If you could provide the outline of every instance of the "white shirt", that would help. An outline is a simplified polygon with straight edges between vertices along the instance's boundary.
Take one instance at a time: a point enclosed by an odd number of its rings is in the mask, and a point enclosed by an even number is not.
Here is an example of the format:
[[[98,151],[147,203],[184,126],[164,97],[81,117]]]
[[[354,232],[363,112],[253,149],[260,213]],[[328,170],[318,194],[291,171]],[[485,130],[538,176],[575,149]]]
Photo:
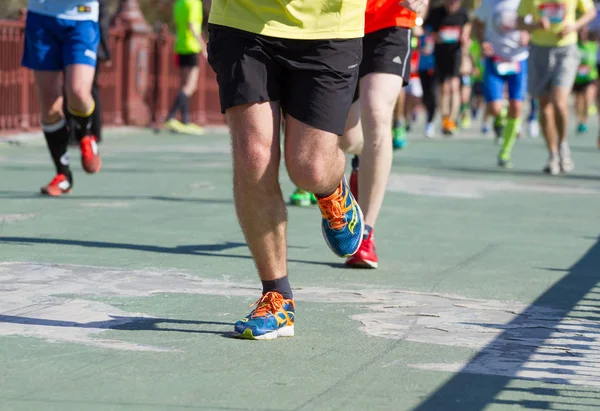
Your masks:
[[[98,0],[28,0],[28,11],[57,18],[70,20],[85,21],[89,20],[94,21],[98,21],[98,15],[99,5]]]
[[[485,41],[492,44],[496,56],[506,60],[515,61],[521,61],[527,59],[529,53],[527,47],[521,46],[521,32],[516,29],[518,15],[517,14],[517,9],[521,0],[482,0],[481,6],[475,11],[474,17],[485,24]]]

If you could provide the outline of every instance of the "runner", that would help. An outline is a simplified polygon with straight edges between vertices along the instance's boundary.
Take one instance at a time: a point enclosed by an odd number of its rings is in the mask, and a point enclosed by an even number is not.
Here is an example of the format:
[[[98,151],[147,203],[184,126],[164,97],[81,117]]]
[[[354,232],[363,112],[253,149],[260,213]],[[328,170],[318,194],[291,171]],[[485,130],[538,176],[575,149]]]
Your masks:
[[[101,160],[98,151],[96,138],[91,132],[91,119],[95,106],[92,90],[97,60],[97,50],[99,39],[98,14],[98,1],[82,0],[75,4],[70,0],[59,0],[48,2],[41,0],[29,0],[25,31],[25,42],[22,62],[23,66],[33,70],[41,108],[42,126],[49,150],[57,173],[50,183],[40,189],[43,195],[58,196],[71,192],[73,184],[73,178],[69,166],[68,148],[70,132],[63,110],[63,85],[62,76],[64,72],[64,90],[66,94],[68,110],[72,116],[75,127],[75,135],[80,144],[82,167],[87,173],[97,173],[101,167]]]
[[[368,0],[365,21],[365,37],[363,41],[363,58],[360,68],[360,85],[355,96],[355,101],[347,122],[343,145],[359,145],[359,143],[346,143],[352,138],[365,139],[360,158],[360,171],[358,175],[358,186],[359,202],[365,214],[365,231],[363,240],[357,253],[347,259],[346,265],[350,267],[376,268],[378,264],[374,238],[374,228],[380,211],[392,165],[392,131],[389,126],[392,122],[395,104],[402,87],[407,84],[410,71],[411,29],[415,24],[417,13],[425,10],[427,2],[414,0],[410,10],[395,0]],[[356,120],[360,111],[360,121]]]
[[[479,8],[475,11],[476,29],[485,59],[483,83],[485,100],[489,106],[489,111],[492,115],[497,117],[501,115],[503,109],[505,94],[505,87],[508,87],[509,106],[505,125],[503,129],[503,145],[498,157],[498,166],[507,168],[511,167],[511,152],[519,130],[523,102],[526,96],[528,66],[527,62],[528,52],[526,47],[529,40],[528,34],[517,29],[517,16],[516,11],[520,0],[483,0]]]
[[[436,41],[435,52],[436,73],[440,84],[440,94],[441,108],[443,119],[442,130],[444,134],[450,135],[456,132],[456,122],[459,112],[461,101],[461,87],[460,74],[463,53],[467,53],[471,27],[467,11],[461,5],[461,0],[444,0],[442,6],[432,9],[424,23],[433,34]]]
[[[477,119],[482,108],[485,107],[485,102],[483,92],[483,86],[484,60],[481,49],[481,44],[476,38],[472,38],[469,50],[469,54],[472,60],[473,68],[471,79],[473,85],[472,90],[470,106],[471,106],[471,119]]]
[[[322,214],[322,230],[327,243],[337,256],[348,257],[359,249],[364,229],[363,215],[344,178],[345,156],[340,148],[339,137],[343,133],[359,75],[360,55],[364,25],[365,0],[339,0],[282,2],[275,0],[257,2],[213,0],[209,20],[209,62],[217,74],[222,111],[225,115],[231,131],[232,141],[234,198],[238,218],[262,282],[263,293],[252,312],[234,326],[234,338],[269,339],[294,335],[295,306],[287,272],[286,210],[279,183],[279,173],[281,153],[281,110],[285,110],[285,160],[290,179],[300,188],[316,194]],[[387,128],[390,135],[391,118]]]
[[[200,135],[204,134],[204,129],[190,121],[189,104],[189,98],[196,92],[199,74],[199,54],[205,49],[202,34],[203,9],[201,0],[176,0],[173,7],[173,13],[177,34],[176,33],[175,49],[176,63],[179,68],[180,80],[180,89],[170,110],[165,121],[165,127],[175,132]],[[176,119],[177,111],[181,113],[181,122]]]
[[[435,42],[431,32],[426,26],[424,32],[419,39],[419,46],[420,58],[419,62],[418,73],[423,92],[422,100],[426,110],[426,119],[425,136],[432,139],[435,135],[435,126],[434,122],[437,104],[436,99],[435,64],[435,58],[434,54]]]
[[[410,128],[414,114],[415,109],[422,96],[423,92],[418,75],[419,53],[418,48],[418,39],[419,31],[415,32],[413,28],[411,43],[410,71],[408,85],[400,92],[394,112],[394,118],[392,134],[393,138],[393,149],[403,149],[407,143],[406,135]],[[420,29],[420,27],[415,27],[415,29]]]
[[[545,3],[539,0],[521,0],[518,10],[520,28],[531,32],[530,61],[529,69],[533,75],[529,79],[529,90],[532,97],[539,98],[541,117],[541,125],[549,153],[549,160],[543,171],[552,175],[556,175],[562,172],[573,172],[574,166],[567,140],[568,106],[569,95],[572,89],[579,63],[579,52],[577,46],[577,31],[594,19],[596,15],[596,9],[592,0],[557,0]],[[527,16],[532,16],[531,22],[525,20]]]
[[[593,112],[592,108],[595,104],[597,91],[596,82],[598,78],[597,60],[598,46],[596,42],[589,39],[589,32],[587,27],[583,27],[579,32],[579,36],[578,45],[581,56],[581,60],[578,68],[574,86],[574,90],[576,101],[576,109],[578,121],[578,133],[585,133],[588,129],[588,118]]]

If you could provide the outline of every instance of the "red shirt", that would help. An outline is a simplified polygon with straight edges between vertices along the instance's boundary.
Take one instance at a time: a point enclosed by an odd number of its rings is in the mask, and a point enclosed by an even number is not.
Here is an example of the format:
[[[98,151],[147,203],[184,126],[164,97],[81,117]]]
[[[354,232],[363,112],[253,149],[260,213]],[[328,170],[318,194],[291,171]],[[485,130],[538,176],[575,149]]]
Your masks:
[[[365,17],[365,34],[391,27],[399,27],[410,28],[414,27],[417,14],[400,5],[401,0],[368,0]]]

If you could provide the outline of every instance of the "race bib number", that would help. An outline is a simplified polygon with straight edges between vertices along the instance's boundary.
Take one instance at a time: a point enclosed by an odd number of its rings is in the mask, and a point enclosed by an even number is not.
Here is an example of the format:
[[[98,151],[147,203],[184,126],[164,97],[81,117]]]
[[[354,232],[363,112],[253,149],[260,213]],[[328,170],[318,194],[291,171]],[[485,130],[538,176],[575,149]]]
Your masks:
[[[549,20],[551,24],[558,24],[563,22],[565,18],[566,10],[565,4],[561,3],[555,3],[551,2],[549,3],[542,3],[539,7],[539,12],[541,17],[545,17]]]
[[[591,67],[588,65],[580,65],[578,68],[577,73],[577,77],[582,79],[589,78],[591,74]]]
[[[495,68],[498,74],[502,76],[518,74],[520,71],[520,63],[517,61],[505,61],[498,58],[494,58],[494,64]]]
[[[458,43],[460,39],[461,33],[461,28],[454,26],[442,26],[439,31],[439,36],[442,43],[447,43],[449,44],[454,43]]]

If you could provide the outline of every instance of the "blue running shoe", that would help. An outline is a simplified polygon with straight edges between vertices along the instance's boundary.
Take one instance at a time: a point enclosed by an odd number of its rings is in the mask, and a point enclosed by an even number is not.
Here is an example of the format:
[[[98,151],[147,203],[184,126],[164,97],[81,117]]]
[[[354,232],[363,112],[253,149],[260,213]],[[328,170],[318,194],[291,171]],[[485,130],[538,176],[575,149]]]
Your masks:
[[[318,204],[322,214],[322,232],[327,244],[334,253],[340,257],[347,258],[351,256],[357,252],[362,241],[364,228],[363,214],[348,185],[344,176],[340,185],[332,195],[324,198],[318,198]]]
[[[270,340],[279,337],[290,337],[294,336],[295,305],[293,300],[289,299],[285,300],[280,293],[274,292],[268,292],[261,297],[255,304],[255,309],[246,317],[235,324],[233,336],[235,338],[258,340]]]

